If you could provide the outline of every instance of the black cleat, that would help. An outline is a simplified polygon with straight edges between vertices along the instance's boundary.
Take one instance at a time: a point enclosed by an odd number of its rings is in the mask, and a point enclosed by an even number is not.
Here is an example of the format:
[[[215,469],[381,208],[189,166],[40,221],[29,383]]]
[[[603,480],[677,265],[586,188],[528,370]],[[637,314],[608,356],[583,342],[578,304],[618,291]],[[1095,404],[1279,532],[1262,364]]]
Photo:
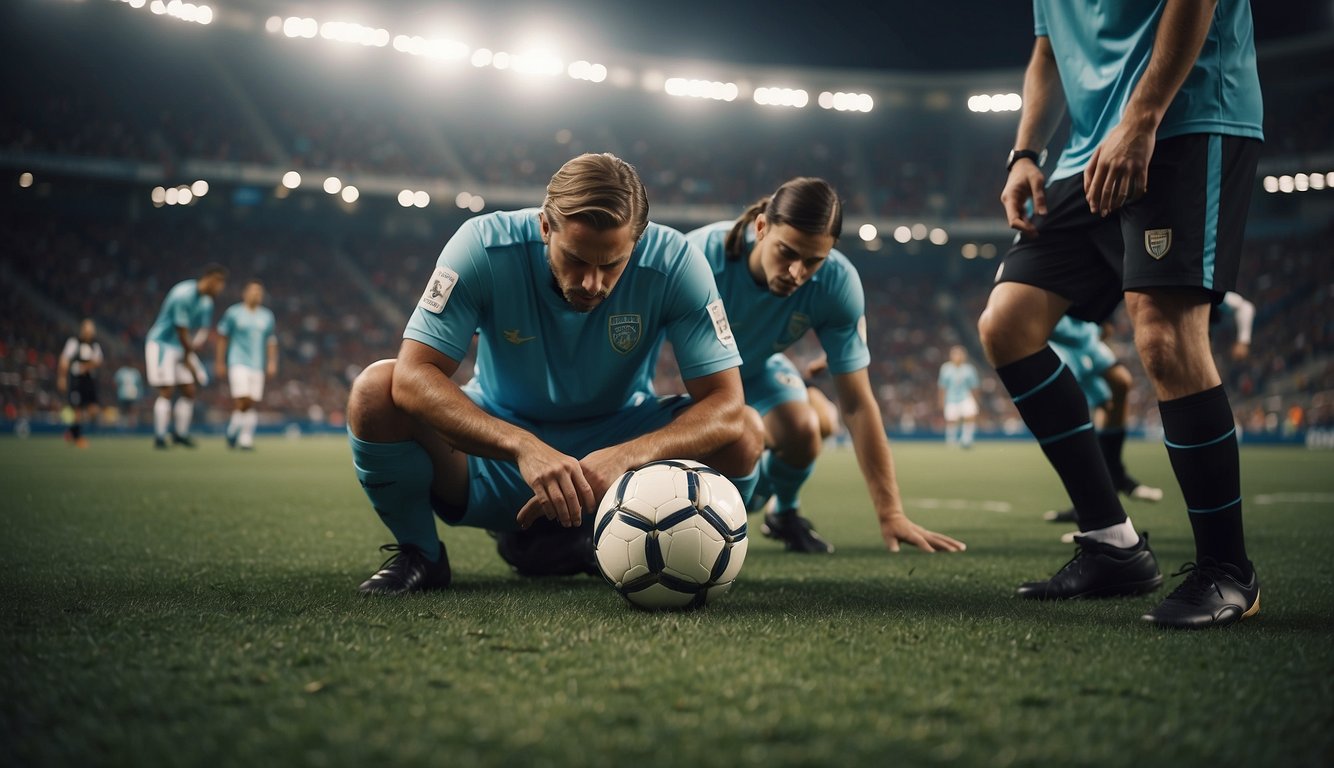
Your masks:
[[[799,514],[798,510],[794,509],[786,512],[776,514],[771,512],[765,514],[761,530],[766,537],[782,541],[788,551],[800,553],[811,553],[832,554],[835,548],[816,533],[810,521]]]
[[[154,438],[154,448],[158,450],[168,450],[169,446],[167,442],[164,438],[159,436]]]
[[[452,575],[445,546],[440,542],[440,556],[437,562],[429,561],[418,547],[408,544],[388,544],[381,547],[381,551],[394,553],[381,566],[379,570],[359,586],[359,592],[364,595],[402,595],[410,592],[448,588]]]
[[[1067,524],[1078,522],[1078,516],[1077,511],[1073,508],[1059,510],[1049,510],[1043,513],[1043,519],[1048,522]]]
[[[1256,615],[1260,609],[1259,580],[1253,569],[1248,582],[1242,582],[1240,569],[1232,565],[1220,563],[1209,558],[1201,558],[1199,563],[1188,563],[1172,576],[1186,575],[1184,581],[1158,606],[1140,618],[1163,628],[1196,629],[1227,626]]]
[[[170,438],[173,445],[178,445],[192,449],[197,447],[191,437],[187,435],[181,435],[173,431],[170,434]]]
[[[1074,556],[1049,580],[1023,583],[1016,591],[1018,596],[1031,599],[1052,600],[1141,595],[1155,590],[1163,583],[1163,577],[1148,543],[1148,535],[1145,531],[1136,545],[1128,548],[1120,548],[1098,542],[1083,536],[1075,536],[1075,542],[1078,547]]]

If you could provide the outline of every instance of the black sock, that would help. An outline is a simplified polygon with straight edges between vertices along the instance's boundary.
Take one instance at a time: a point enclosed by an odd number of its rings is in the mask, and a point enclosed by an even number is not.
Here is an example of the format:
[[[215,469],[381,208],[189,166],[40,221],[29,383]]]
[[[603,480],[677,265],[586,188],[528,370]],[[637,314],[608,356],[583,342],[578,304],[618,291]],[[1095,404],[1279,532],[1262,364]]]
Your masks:
[[[1044,347],[1040,352],[997,369],[997,373],[1012,396],[1018,410],[1061,479],[1079,516],[1080,530],[1094,530],[1120,524],[1127,519],[1109,475],[1093,430],[1086,399],[1074,376],[1050,347]]]
[[[82,427],[81,423],[76,422],[70,426],[70,432],[72,437],[76,440],[80,439],[82,434]]]
[[[1171,401],[1160,401],[1159,406],[1169,457],[1186,503],[1195,539],[1197,559],[1206,557],[1238,567],[1244,579],[1250,578],[1251,566],[1246,553],[1242,517],[1239,459],[1234,417],[1224,388],[1220,386]]]
[[[1098,442],[1106,465],[1115,485],[1119,485],[1125,480],[1126,474],[1122,459],[1123,448],[1126,435],[1123,427],[1104,429],[1098,433]]]

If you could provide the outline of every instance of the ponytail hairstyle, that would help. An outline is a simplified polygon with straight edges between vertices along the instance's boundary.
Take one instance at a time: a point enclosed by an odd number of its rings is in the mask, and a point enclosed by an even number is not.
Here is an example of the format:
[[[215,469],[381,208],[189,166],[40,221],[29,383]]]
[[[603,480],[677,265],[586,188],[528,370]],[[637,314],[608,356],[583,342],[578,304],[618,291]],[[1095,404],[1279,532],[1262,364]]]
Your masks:
[[[746,232],[760,214],[765,214],[767,225],[774,226],[786,224],[804,233],[816,235],[832,235],[836,241],[841,236],[842,220],[842,205],[835,190],[823,179],[811,177],[796,177],[785,182],[771,195],[760,199],[751,205],[737,220],[725,239],[724,248],[728,260],[738,260],[745,256]]]
[[[644,186],[633,166],[610,153],[590,154],[581,155],[565,163],[550,180],[542,206],[547,220],[553,230],[560,230],[567,219],[579,220],[598,230],[615,229],[629,224],[636,242],[648,225],[648,202]]]

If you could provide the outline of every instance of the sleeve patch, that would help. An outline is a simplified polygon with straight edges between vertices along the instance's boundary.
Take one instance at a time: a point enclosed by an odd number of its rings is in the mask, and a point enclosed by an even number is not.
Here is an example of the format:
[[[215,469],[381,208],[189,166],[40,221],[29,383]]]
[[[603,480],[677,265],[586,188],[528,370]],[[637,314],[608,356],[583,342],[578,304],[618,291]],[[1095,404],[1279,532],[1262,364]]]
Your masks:
[[[864,315],[859,317],[857,324],[857,333],[863,343],[867,343],[868,337],[866,320]]]
[[[433,273],[419,302],[418,307],[439,315],[443,310],[448,300],[453,288],[458,283],[458,273],[444,266],[439,266]]]
[[[721,297],[708,304],[706,308],[714,327],[716,337],[724,347],[735,348],[736,343]]]

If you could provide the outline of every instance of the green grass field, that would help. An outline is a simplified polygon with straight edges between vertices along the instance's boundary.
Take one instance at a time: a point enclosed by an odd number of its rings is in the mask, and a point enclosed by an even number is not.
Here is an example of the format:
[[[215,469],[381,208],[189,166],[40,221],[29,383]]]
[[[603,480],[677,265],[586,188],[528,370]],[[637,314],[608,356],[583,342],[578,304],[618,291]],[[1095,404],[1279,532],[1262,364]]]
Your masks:
[[[1155,630],[1136,618],[1161,597],[1039,605],[1010,597],[1018,581],[1048,575],[1073,552],[1038,514],[1062,500],[1059,485],[1033,444],[984,444],[968,454],[911,442],[895,445],[910,516],[969,542],[962,556],[885,553],[850,451],[825,455],[805,495],[806,511],[839,550],[831,557],[794,557],[756,533],[740,581],[724,601],[692,614],[648,614],[632,610],[598,579],[532,580],[510,575],[481,531],[446,530],[456,587],[405,599],[362,600],[355,586],[379,565],[386,536],[353,479],[345,441],[262,441],[254,454],[229,453],[218,439],[193,452],[153,453],[147,440],[107,438],[80,452],[54,439],[0,440],[4,516],[0,673],[0,763],[7,765],[561,765],[624,766],[761,765],[1331,765],[1334,749],[1334,455],[1294,449],[1252,448],[1243,452],[1249,543],[1264,584],[1261,615],[1233,629],[1188,634]],[[1163,504],[1129,506],[1169,574],[1193,555],[1188,525],[1161,446],[1132,443],[1126,462],[1142,480],[1171,490]]]

